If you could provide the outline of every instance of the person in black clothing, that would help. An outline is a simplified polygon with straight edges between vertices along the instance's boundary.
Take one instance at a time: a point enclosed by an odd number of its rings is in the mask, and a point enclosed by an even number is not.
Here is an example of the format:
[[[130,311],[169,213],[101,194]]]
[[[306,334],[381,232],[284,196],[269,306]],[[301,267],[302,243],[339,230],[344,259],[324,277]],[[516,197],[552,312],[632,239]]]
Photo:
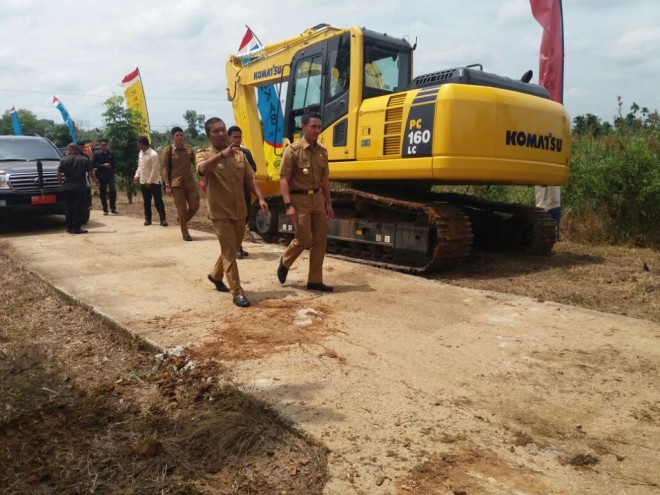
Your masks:
[[[245,156],[252,169],[256,172],[257,166],[252,154],[250,150],[242,146],[241,147],[242,139],[242,130],[237,126],[231,126],[227,131],[230,146],[238,146]],[[244,193],[248,214],[248,218],[246,218],[246,226],[248,225],[249,215],[251,204],[251,194],[248,188],[244,186]],[[241,245],[237,253],[237,258],[241,259],[250,255],[245,251]]]
[[[108,139],[100,139],[100,150],[95,151],[92,158],[93,165],[99,184],[99,193],[103,209],[104,215],[108,215],[108,191],[109,193],[110,210],[112,214],[118,214],[116,207],[115,170],[116,166],[114,153],[108,149]]]
[[[67,232],[71,234],[83,234],[89,232],[81,228],[87,190],[87,176],[96,183],[98,182],[95,176],[91,161],[86,156],[81,153],[78,145],[74,143],[70,143],[67,147],[67,155],[60,162],[57,173],[57,179],[59,183],[63,185],[66,208],[66,222]]]

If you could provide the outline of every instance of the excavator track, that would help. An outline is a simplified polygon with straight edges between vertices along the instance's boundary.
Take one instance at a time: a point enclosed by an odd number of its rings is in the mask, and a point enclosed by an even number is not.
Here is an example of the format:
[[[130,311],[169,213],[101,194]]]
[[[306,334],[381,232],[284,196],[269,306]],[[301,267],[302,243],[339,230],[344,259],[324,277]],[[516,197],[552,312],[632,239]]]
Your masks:
[[[472,233],[469,220],[458,207],[442,202],[422,203],[392,198],[350,189],[333,192],[333,204],[339,205],[335,210],[336,214],[342,215],[342,203],[347,201],[357,206],[356,212],[363,211],[362,224],[377,221],[390,222],[395,221],[397,225],[396,234],[400,242],[394,241],[394,248],[374,249],[374,245],[347,241],[340,242],[336,236],[329,235],[329,254],[341,259],[348,259],[372,265],[409,273],[423,273],[450,267],[462,262],[470,255],[472,244]],[[406,247],[423,245],[427,248],[423,258],[406,253]],[[428,238],[423,235],[423,230],[428,231]],[[369,209],[368,214],[364,214],[365,206]]]
[[[422,200],[410,200],[352,189],[339,189],[332,192],[335,219],[330,223],[328,237],[328,256],[403,272],[420,274],[450,268],[464,261],[471,253],[473,247],[481,250],[514,251],[535,254],[549,254],[557,238],[557,224],[545,211],[529,206],[489,201],[466,195],[430,192],[419,196]],[[251,221],[252,229],[258,231],[266,242],[279,242],[286,245],[294,236],[293,226],[285,215],[281,195],[267,198],[270,210],[269,215],[258,214],[258,208],[253,208]]]
[[[473,228],[475,249],[490,251],[512,251],[530,254],[549,255],[558,237],[558,224],[547,212],[536,207],[513,203],[498,202],[461,194],[449,193],[431,193],[430,198],[437,201],[444,201],[460,207],[465,214],[469,217]]]
[[[332,192],[335,219],[329,226],[328,245],[328,254],[333,257],[409,273],[423,273],[450,267],[462,262],[471,254],[472,234],[469,219],[458,207],[442,202],[423,203],[398,199],[352,189],[341,189]],[[293,236],[293,227],[284,214],[281,196],[268,198],[270,213],[268,223],[258,217],[253,223],[266,242],[280,242],[287,244]],[[274,217],[278,219],[277,226],[272,225]]]

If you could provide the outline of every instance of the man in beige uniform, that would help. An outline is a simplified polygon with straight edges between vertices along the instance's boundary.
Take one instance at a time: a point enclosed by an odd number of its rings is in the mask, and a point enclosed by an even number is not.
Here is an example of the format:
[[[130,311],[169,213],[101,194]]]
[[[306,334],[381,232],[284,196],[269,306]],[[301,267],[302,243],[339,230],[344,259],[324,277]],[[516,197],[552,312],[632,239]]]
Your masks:
[[[280,261],[277,273],[279,283],[285,283],[289,268],[306,248],[310,250],[310,255],[307,288],[311,290],[330,292],[334,289],[323,283],[322,269],[327,243],[328,223],[334,216],[330,193],[327,148],[317,141],[322,129],[321,116],[316,113],[307,113],[302,118],[303,138],[286,149],[282,158],[280,171],[281,181],[281,191],[288,218],[293,222],[296,230],[295,238],[289,245]]]
[[[175,126],[171,131],[173,144],[165,148],[161,155],[161,161],[166,194],[173,197],[176,208],[183,241],[193,241],[188,230],[187,223],[198,212],[200,199],[196,183],[192,174],[192,168],[195,164],[195,153],[191,146],[185,145],[183,129]]]
[[[211,146],[198,152],[196,158],[197,171],[204,177],[209,216],[213,223],[220,243],[221,254],[208,278],[215,286],[218,291],[224,292],[231,291],[234,304],[240,307],[246,307],[250,305],[241,287],[236,257],[237,251],[244,236],[247,211],[242,187],[247,186],[258,199],[261,209],[266,213],[268,208],[263,196],[254,178],[254,172],[239,147],[229,147],[226,125],[221,119],[215,117],[206,121],[205,130]],[[228,289],[222,281],[226,274]]]

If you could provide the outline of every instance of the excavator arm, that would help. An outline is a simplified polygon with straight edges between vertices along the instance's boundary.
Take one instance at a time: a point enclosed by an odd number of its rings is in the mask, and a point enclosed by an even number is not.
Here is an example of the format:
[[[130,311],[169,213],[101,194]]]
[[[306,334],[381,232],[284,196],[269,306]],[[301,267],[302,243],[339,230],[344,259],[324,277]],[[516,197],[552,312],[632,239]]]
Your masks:
[[[235,122],[242,129],[244,144],[251,149],[257,165],[257,179],[263,181],[279,179],[273,168],[278,169],[269,165],[264,153],[264,138],[258,108],[256,88],[276,84],[279,93],[283,83],[288,82],[293,56],[302,50],[347,31],[326,25],[320,25],[309,29],[298,35],[275,43],[269,44],[256,51],[246,55],[231,55],[226,65],[227,95],[232,104]],[[271,104],[279,105],[279,100]]]

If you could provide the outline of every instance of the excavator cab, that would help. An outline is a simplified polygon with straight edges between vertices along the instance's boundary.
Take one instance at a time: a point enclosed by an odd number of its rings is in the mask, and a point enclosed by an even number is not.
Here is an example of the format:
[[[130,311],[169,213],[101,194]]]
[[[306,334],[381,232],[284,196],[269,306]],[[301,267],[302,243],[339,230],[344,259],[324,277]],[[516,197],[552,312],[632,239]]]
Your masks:
[[[355,155],[354,139],[349,137],[356,134],[355,122],[362,100],[405,90],[411,81],[412,70],[411,66],[412,48],[406,41],[366,30],[353,28],[334,37],[320,41],[297,52],[292,59],[285,109],[284,137],[293,142],[301,137],[301,116],[308,111],[318,112],[322,117],[324,127],[323,142],[329,149],[329,159],[353,159]]]

